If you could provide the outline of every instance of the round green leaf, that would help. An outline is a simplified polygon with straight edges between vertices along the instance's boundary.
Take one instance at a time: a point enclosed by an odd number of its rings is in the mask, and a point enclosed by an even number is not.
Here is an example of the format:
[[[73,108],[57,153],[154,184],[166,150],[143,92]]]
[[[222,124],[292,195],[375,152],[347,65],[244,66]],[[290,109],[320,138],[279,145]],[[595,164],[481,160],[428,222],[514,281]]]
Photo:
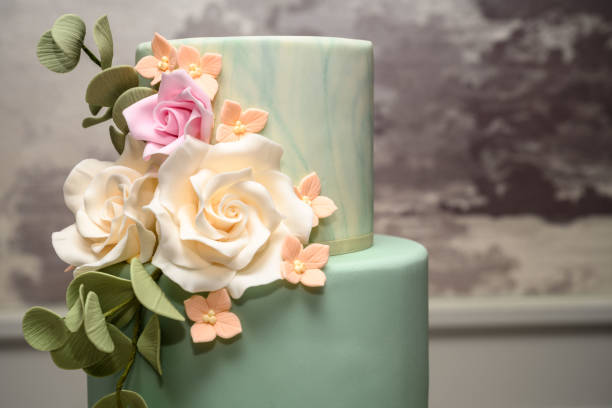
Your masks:
[[[124,408],[148,408],[146,403],[142,397],[137,393],[133,391],[127,390],[120,390],[120,397]],[[116,393],[112,393],[105,396],[96,402],[91,408],[117,408],[117,404]]]
[[[113,41],[110,26],[106,15],[99,18],[94,25],[93,34],[94,40],[99,50],[100,55],[101,67],[103,69],[110,67],[112,63],[113,53]]]
[[[66,56],[70,57],[78,62],[80,55],[86,29],[85,24],[81,18],[74,14],[67,14],[59,17],[52,26],[51,33],[54,41]]]
[[[51,351],[62,347],[67,341],[69,336],[69,332],[64,323],[61,317],[49,310],[41,307],[33,307],[27,311],[23,318],[22,324],[22,328],[25,340],[29,345],[35,349],[43,351]]]
[[[131,275],[132,285],[135,294],[142,305],[154,313],[179,321],[184,321],[185,319],[181,313],[174,307],[157,284],[151,277],[142,264],[136,257],[131,262]]]
[[[123,110],[129,106],[142,99],[155,94],[156,91],[148,87],[136,87],[127,90],[122,94],[117,99],[113,107],[112,117],[116,125],[123,133],[127,133],[129,130],[127,123],[123,115]]]
[[[64,53],[54,41],[50,30],[42,35],[37,46],[37,56],[40,63],[51,71],[58,73],[65,73],[74,69],[78,63],[79,59],[68,56]]]
[[[119,154],[122,154],[124,149],[125,143],[126,135],[114,128],[116,127],[112,126],[112,124],[109,128],[109,130],[111,141],[114,147]]]
[[[108,330],[115,346],[115,351],[112,353],[107,355],[99,362],[84,369],[87,374],[97,377],[102,377],[114,374],[125,367],[128,363],[132,352],[132,345],[131,340],[116,327],[112,324],[108,324]]]
[[[51,356],[54,362],[59,368],[66,369],[79,369],[94,365],[104,358],[106,354],[98,350],[90,341],[87,336],[83,324],[78,331],[70,334],[66,343],[60,348],[51,352]]]
[[[89,109],[92,115],[97,115],[98,113],[102,108],[101,106],[91,105],[90,103],[89,108]]]
[[[84,303],[80,300],[75,302],[68,312],[64,319],[66,327],[72,332],[76,332],[80,327],[83,320],[83,309]]]
[[[111,108],[107,108],[107,110],[101,116],[95,117],[88,117],[82,120],[82,126],[83,128],[87,128],[103,122],[111,118],[113,113]]]
[[[129,303],[126,307],[119,311],[112,319],[112,323],[118,327],[121,328],[128,324],[139,310],[141,306],[137,300],[133,300],[135,301]]]
[[[79,298],[79,286],[83,284],[85,293],[92,291],[98,295],[100,304],[103,312],[106,312],[114,307],[133,299],[134,295],[131,284],[129,280],[116,277],[102,272],[92,271],[86,272],[79,275],[69,284],[66,295],[66,303],[70,309]]]
[[[127,90],[134,87],[138,86],[138,75],[132,66],[123,65],[108,68],[97,74],[90,82],[87,89],[85,98],[87,103],[100,106],[112,107],[119,96]]]
[[[137,342],[137,348],[140,353],[158,373],[160,375],[162,375],[162,371],[160,357],[161,333],[158,315],[153,314],[143,330]]]
[[[130,275],[130,266],[129,262],[120,262],[115,264],[108,266],[100,270],[102,272],[127,279],[129,279]]]
[[[106,321],[99,302],[97,294],[91,290],[87,295],[84,310],[84,325],[87,336],[97,349],[105,353],[111,353],[114,351],[115,347],[107,327]]]

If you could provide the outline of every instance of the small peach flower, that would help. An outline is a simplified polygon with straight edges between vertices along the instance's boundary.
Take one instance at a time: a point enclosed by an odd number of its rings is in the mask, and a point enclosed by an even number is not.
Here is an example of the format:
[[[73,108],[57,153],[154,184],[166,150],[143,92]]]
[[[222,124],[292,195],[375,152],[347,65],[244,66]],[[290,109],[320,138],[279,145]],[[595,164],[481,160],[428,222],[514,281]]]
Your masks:
[[[145,78],[153,78],[151,85],[157,84],[161,79],[163,73],[167,73],[173,71],[177,66],[177,51],[164,37],[157,33],[155,33],[152,43],[152,49],[153,55],[146,56],[140,59],[134,68],[139,74]]]
[[[178,51],[178,65],[180,69],[184,69],[202,88],[212,100],[218,91],[218,85],[216,78],[220,73],[222,65],[222,55],[215,53],[205,53],[201,57],[198,50],[191,46],[182,45]]]
[[[267,122],[268,112],[258,109],[251,108],[243,112],[240,104],[230,100],[225,100],[222,108],[220,117],[221,123],[217,128],[216,135],[217,142],[230,142],[237,141],[243,136],[250,133],[256,133],[262,130]]]
[[[321,187],[321,183],[317,174],[313,172],[302,179],[298,187],[294,187],[294,191],[301,200],[312,207],[314,215],[313,220],[313,227],[318,226],[320,218],[328,217],[338,209],[334,202],[330,198],[320,195]]]
[[[225,288],[210,293],[206,299],[199,295],[194,295],[184,301],[185,309],[186,313],[190,320],[195,322],[191,328],[191,335],[194,343],[209,342],[213,340],[218,336],[225,339],[231,338],[242,332],[242,328],[239,318],[233,313],[229,312],[231,305],[231,301],[227,291]]]
[[[288,281],[293,284],[300,282],[305,286],[316,287],[324,286],[327,278],[321,269],[327,263],[329,256],[329,246],[321,244],[311,244],[304,249],[300,241],[295,237],[290,235],[286,237],[283,244],[281,256],[284,261],[281,267],[281,275]]]

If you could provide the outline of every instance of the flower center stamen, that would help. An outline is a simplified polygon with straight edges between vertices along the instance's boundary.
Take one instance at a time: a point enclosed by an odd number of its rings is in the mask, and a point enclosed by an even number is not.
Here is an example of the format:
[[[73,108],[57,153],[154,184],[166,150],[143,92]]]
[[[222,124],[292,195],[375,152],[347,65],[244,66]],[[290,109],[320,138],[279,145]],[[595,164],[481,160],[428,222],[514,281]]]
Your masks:
[[[216,323],[216,316],[214,310],[210,309],[207,314],[203,314],[202,319],[204,323],[207,323],[213,325]]]
[[[294,270],[297,274],[301,274],[304,273],[305,269],[305,264],[301,261],[296,259],[295,261],[294,259],[293,266]]]
[[[312,203],[311,199],[308,196],[304,195],[306,196],[302,196],[301,200],[305,203],[310,206]]]
[[[169,68],[169,58],[166,56],[162,56],[160,60],[157,65],[159,70],[164,72],[168,70]]]
[[[233,133],[237,135],[241,135],[245,133],[246,131],[246,127],[241,121],[237,121],[233,129]]]
[[[189,64],[188,69],[189,67],[188,71],[189,75],[193,78],[197,78],[201,76],[202,72],[200,67],[196,64],[192,63],[193,64]]]

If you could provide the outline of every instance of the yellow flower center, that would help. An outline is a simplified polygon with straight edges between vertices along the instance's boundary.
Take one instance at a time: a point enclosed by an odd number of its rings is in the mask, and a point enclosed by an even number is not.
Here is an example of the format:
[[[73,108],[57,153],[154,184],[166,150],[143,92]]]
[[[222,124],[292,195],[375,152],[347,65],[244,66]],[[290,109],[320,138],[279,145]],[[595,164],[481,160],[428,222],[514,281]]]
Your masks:
[[[197,78],[201,76],[202,72],[200,67],[196,64],[192,63],[193,64],[189,64],[188,68],[188,72],[191,77],[193,78]]]
[[[241,135],[245,133],[246,131],[246,127],[241,121],[237,121],[233,129],[233,133],[237,135]]]
[[[158,63],[158,68],[159,70],[164,72],[168,70],[169,68],[169,58],[166,56],[162,56],[159,62]]]
[[[312,203],[309,197],[307,196],[302,196],[301,200],[305,203],[310,206]]]
[[[305,269],[305,264],[301,261],[296,259],[293,263],[294,270],[297,274],[301,274],[304,273]]]
[[[203,322],[206,323],[213,325],[216,323],[216,316],[214,310],[213,311],[212,309],[208,311],[208,313],[203,315],[202,318]]]

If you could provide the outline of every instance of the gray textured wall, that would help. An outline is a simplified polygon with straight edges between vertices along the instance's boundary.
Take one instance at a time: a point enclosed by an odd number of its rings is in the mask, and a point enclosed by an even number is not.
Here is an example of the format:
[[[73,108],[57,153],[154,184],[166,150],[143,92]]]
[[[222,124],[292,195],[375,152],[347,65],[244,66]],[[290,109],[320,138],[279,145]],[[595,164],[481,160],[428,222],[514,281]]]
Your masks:
[[[72,222],[61,195],[61,184],[72,166],[85,157],[113,158],[105,127],[82,130],[79,122],[88,113],[83,98],[85,86],[97,69],[85,60],[74,72],[63,76],[50,73],[36,63],[35,48],[39,35],[62,13],[76,12],[90,24],[107,12],[118,48],[115,62],[132,63],[135,44],[149,40],[155,30],[168,37],[275,34],[340,36],[367,39],[375,43],[376,79],[376,231],[418,239],[431,250],[430,292],[436,296],[584,294],[591,295],[612,294],[612,7],[609,2],[468,0],[342,1],[271,1],[254,3],[248,0],[208,1],[121,1],[89,2],[66,0],[56,2],[3,0],[0,15],[4,34],[0,40],[2,88],[0,118],[2,133],[0,140],[0,309],[20,308],[24,304],[60,302],[70,277],[50,246],[50,233]]]

